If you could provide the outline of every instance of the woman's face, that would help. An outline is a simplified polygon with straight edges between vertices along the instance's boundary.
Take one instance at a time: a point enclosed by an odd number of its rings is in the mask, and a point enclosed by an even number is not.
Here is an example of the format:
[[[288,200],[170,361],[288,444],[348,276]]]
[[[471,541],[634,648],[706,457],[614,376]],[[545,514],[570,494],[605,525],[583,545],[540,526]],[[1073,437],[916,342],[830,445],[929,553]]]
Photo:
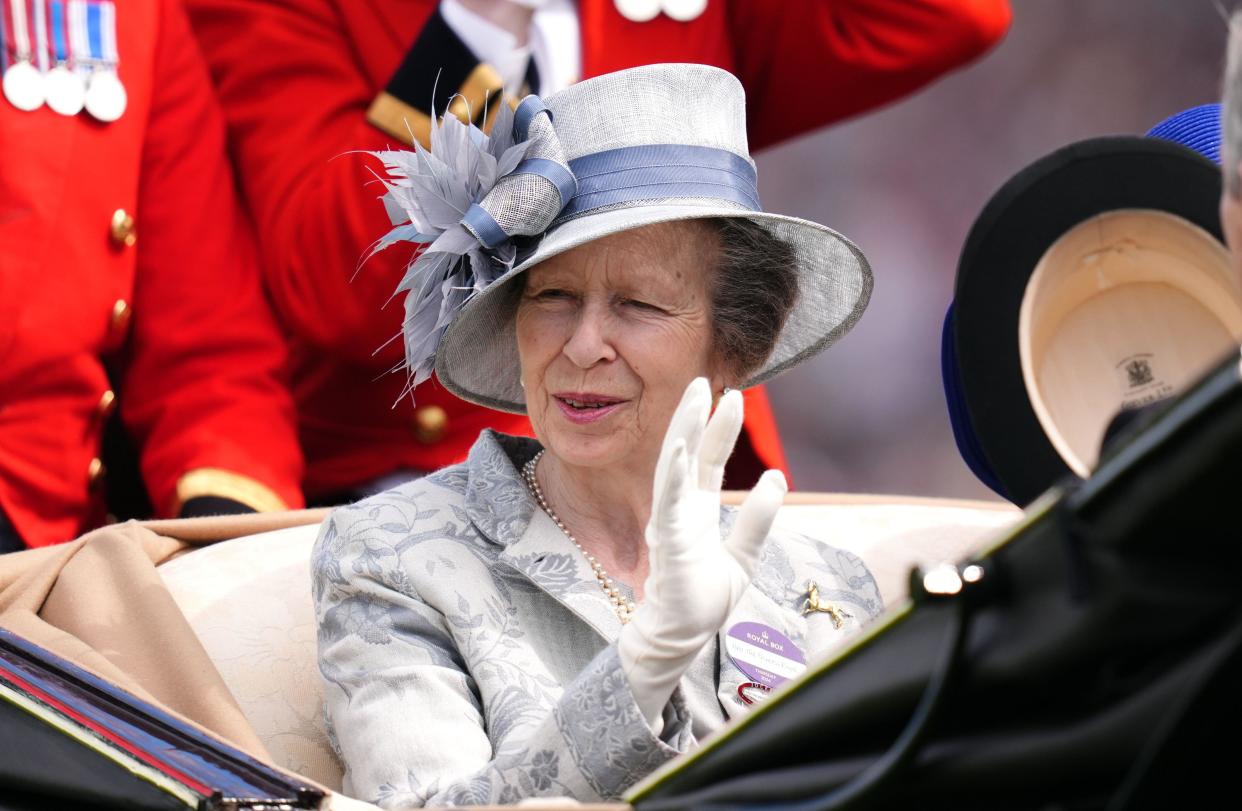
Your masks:
[[[718,393],[722,380],[713,361],[710,298],[708,275],[714,247],[706,230],[696,223],[680,222],[647,226],[606,237],[552,258],[528,270],[515,322],[528,413],[538,438],[552,454],[573,465],[606,468],[618,465],[636,467],[654,466],[667,425],[688,383],[697,376],[707,376]]]

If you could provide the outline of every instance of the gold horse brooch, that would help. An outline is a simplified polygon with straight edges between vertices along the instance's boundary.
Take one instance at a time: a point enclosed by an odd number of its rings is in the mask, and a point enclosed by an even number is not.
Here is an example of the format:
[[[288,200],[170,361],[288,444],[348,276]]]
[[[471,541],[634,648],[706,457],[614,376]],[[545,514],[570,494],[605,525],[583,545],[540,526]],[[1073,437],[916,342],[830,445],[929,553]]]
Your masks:
[[[830,603],[820,601],[817,583],[808,580],[806,587],[808,591],[803,604],[802,615],[804,616],[817,612],[827,613],[831,619],[834,629],[840,629],[843,625],[846,618],[851,618],[852,615],[840,608]]]

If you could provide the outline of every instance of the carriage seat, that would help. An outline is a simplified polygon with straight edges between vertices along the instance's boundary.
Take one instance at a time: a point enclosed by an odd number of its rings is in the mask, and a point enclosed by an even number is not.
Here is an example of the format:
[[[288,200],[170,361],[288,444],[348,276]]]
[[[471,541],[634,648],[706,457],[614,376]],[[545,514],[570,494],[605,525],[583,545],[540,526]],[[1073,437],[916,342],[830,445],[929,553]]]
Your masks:
[[[316,631],[309,583],[309,557],[319,526],[310,524],[214,543],[161,565],[162,578],[276,764],[337,790],[343,773],[324,732],[321,684],[315,661]],[[901,497],[803,494],[789,494],[777,523],[858,554],[874,572],[887,605],[907,597],[907,577],[910,566],[965,558],[1020,515],[1017,509],[996,503]]]

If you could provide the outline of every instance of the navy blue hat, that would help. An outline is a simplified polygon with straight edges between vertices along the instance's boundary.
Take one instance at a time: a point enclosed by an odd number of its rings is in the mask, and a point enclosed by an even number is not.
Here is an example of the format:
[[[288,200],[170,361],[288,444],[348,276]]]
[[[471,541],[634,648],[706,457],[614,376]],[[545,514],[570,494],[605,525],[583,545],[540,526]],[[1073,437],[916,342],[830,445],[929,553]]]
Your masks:
[[[960,455],[975,475],[994,492],[1023,506],[1071,471],[1049,442],[1033,411],[1021,376],[1016,324],[1027,282],[1041,254],[1071,227],[1097,214],[1128,207],[1170,210],[1220,238],[1217,208],[1220,191],[1220,172],[1202,158],[1219,163],[1220,105],[1195,107],[1164,120],[1145,137],[1094,138],[1057,150],[1018,173],[993,196],[971,229],[959,263],[953,304],[947,310],[941,337],[942,378],[950,421]]]
[[[1221,121],[1221,105],[1216,103],[1193,107],[1163,120],[1147,132],[1146,136],[1172,141],[1192,149],[1219,165],[1221,161],[1220,156],[1220,147],[1222,134]]]
[[[989,463],[971,423],[964,399],[954,340],[954,305],[951,301],[944,320],[941,338],[941,354],[942,376],[947,407],[954,438],[963,460],[975,476],[997,494],[1009,500],[1007,492]]]

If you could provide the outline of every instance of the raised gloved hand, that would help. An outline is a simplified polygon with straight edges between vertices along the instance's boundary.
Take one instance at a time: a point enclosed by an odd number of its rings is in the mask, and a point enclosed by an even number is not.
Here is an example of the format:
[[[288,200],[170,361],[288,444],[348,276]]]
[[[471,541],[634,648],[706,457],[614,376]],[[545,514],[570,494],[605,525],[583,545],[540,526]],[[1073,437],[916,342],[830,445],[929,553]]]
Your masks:
[[[743,408],[740,391],[725,393],[711,414],[711,392],[706,378],[697,378],[689,385],[669,425],[655,471],[652,510],[646,531],[650,569],[643,601],[619,636],[618,647],[620,662],[643,715],[658,734],[662,728],[662,712],[678,682],[697,654],[722,626],[751,580],[761,549],[788,486],[778,470],[767,470],[742,504],[729,539],[722,542],[719,529],[721,488],[725,466],[742,426]]]

